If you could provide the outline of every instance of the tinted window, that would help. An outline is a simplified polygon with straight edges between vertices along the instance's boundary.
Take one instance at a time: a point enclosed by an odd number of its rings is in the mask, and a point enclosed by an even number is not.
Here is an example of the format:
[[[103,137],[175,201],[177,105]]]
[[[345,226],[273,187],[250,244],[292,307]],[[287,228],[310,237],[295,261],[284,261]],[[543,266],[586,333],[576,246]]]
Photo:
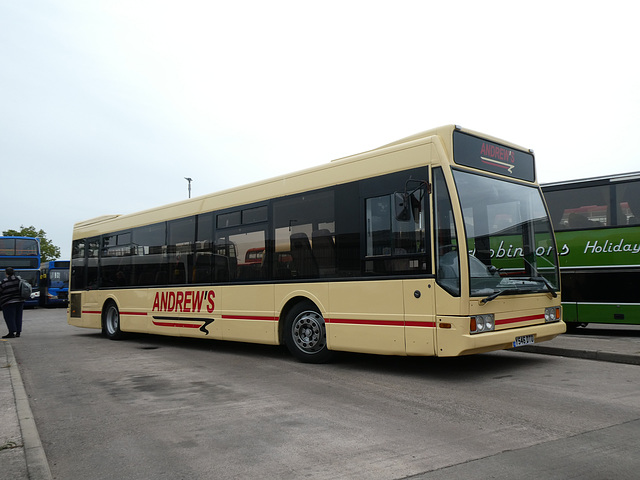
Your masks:
[[[552,219],[553,225],[556,230],[583,229],[603,227],[611,224],[610,211],[611,200],[610,195],[610,187],[606,185],[566,189],[559,191],[546,191],[544,195],[548,205]]]
[[[168,222],[168,242],[169,284],[181,284],[192,283],[192,274],[194,262],[196,228],[195,217],[189,217]]]
[[[241,216],[241,211],[231,212],[232,213],[221,214],[217,216],[217,228],[225,228],[240,225],[242,217]]]
[[[263,222],[267,221],[267,206],[262,206],[256,208],[246,209],[242,211],[242,224],[250,224],[259,222]]]
[[[167,278],[168,266],[166,252],[166,223],[161,223],[140,227],[133,230],[132,235],[134,247],[134,256],[132,259],[134,266],[135,284],[142,286],[161,285],[167,283]]]
[[[460,285],[459,248],[454,216],[450,196],[442,170],[438,168],[433,171],[433,184],[435,203],[435,221],[436,275],[438,283],[452,295],[459,296],[461,289]]]
[[[245,227],[232,228],[218,231],[218,238],[216,242],[217,252],[214,258],[216,272],[219,281],[244,281],[263,280],[267,279],[267,273],[266,266],[263,266],[263,258],[266,247],[266,224],[263,228],[255,228],[249,229]]]
[[[71,279],[71,289],[84,289],[86,285],[86,261],[85,257],[86,245],[86,239],[76,240],[72,242]]]
[[[121,233],[102,237],[101,258],[100,267],[100,285],[105,288],[129,286],[134,284],[131,257],[135,251],[134,246],[126,242],[131,240],[131,233]]]
[[[636,181],[635,182],[625,183],[616,185],[616,194],[617,220],[616,224],[620,226],[629,225],[636,225],[640,224],[640,182]]]
[[[279,279],[298,278],[314,278],[336,275],[335,207],[333,190],[322,190],[289,197],[274,201],[275,252],[273,265],[275,277]]]

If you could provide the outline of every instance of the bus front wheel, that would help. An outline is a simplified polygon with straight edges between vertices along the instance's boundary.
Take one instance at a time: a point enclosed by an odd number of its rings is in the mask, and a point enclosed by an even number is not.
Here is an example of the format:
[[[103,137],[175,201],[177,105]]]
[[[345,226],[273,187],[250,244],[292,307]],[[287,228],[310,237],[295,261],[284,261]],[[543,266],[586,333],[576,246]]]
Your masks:
[[[306,363],[322,363],[326,362],[331,358],[332,354],[327,347],[325,321],[315,305],[310,302],[302,302],[292,308],[287,315],[285,323],[285,343],[291,354],[299,360]]]
[[[102,318],[103,332],[109,339],[114,340],[122,339],[124,335],[120,328],[120,317],[118,308],[114,301],[109,301],[104,310]]]

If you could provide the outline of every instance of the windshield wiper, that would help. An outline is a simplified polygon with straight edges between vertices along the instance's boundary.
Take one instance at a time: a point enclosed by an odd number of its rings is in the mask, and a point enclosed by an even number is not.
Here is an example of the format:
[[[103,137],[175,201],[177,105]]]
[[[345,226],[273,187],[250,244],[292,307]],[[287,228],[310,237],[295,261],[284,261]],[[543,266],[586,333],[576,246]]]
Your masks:
[[[512,295],[521,294],[532,293],[530,289],[514,288],[507,288],[495,292],[492,294],[480,300],[478,304],[483,305],[493,300],[499,296],[505,294]],[[544,284],[554,298],[557,297],[557,293],[554,290],[552,285],[543,277],[518,277],[517,280],[523,280],[527,281],[540,282]]]
[[[531,280],[534,281],[542,282],[546,287],[551,294],[553,298],[557,298],[557,294],[554,288],[547,279],[541,276],[537,276],[539,277],[530,277]]]
[[[508,290],[500,290],[496,292],[479,301],[479,305],[483,305],[493,300],[499,296],[507,291]]]
[[[531,276],[529,277],[517,277],[518,279],[534,281],[535,282],[540,282],[544,284],[553,298],[557,298],[557,294],[555,291],[554,287],[549,283],[547,279],[541,276]],[[533,271],[537,273],[537,269],[535,265],[523,258],[524,262],[528,264],[532,269]]]
[[[552,284],[545,278],[541,276],[529,276],[527,277],[515,277],[511,279],[513,281],[518,280],[525,281],[529,281],[541,283],[545,286],[549,293],[555,298],[558,296]]]

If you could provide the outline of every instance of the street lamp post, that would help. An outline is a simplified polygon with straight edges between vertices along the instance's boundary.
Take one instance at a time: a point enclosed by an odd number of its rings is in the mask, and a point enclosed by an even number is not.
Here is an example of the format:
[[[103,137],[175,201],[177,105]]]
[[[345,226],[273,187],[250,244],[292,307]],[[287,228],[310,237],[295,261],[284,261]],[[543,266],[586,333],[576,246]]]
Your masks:
[[[188,195],[190,199],[191,197],[191,186],[192,178],[188,177],[184,177],[188,182]]]

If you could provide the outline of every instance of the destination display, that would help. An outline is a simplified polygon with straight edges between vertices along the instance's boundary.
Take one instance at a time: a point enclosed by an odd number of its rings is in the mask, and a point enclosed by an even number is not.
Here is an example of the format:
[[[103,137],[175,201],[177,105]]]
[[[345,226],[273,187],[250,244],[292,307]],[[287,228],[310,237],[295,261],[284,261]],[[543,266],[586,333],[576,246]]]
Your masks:
[[[453,131],[453,157],[456,164],[480,169],[485,171],[510,177],[533,182],[535,178],[534,157],[531,153],[513,149],[460,131]]]

